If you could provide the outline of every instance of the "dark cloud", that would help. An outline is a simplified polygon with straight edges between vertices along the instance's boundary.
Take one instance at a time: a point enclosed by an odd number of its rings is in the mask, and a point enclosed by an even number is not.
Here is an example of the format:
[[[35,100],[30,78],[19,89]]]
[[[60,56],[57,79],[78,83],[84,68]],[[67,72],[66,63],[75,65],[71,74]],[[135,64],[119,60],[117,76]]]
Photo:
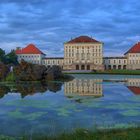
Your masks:
[[[129,1],[127,0],[107,0],[105,1],[89,0],[30,0],[0,0],[0,37],[1,47],[5,47],[7,51],[18,46],[23,47],[29,43],[34,43],[41,49],[45,51],[49,55],[54,55],[63,56],[63,43],[74,37],[81,35],[88,35],[94,37],[99,40],[105,43],[104,49],[106,55],[110,54],[114,55],[114,51],[118,55],[122,54],[134,43],[140,40],[140,31],[139,27],[140,21],[140,9],[139,11],[140,4],[138,0]]]

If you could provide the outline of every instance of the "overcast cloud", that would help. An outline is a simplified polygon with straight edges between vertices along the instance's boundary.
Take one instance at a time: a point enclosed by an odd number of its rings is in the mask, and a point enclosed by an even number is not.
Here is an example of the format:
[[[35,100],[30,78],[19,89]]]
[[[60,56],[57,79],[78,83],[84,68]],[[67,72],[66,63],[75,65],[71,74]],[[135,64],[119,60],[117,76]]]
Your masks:
[[[114,56],[122,55],[126,51],[134,44],[140,40],[140,4],[139,0],[103,0],[99,1],[95,0],[0,0],[0,47],[8,51],[15,48],[19,46],[24,48],[28,43],[33,43],[39,48],[43,51],[49,56],[63,56],[63,43],[70,40],[72,38],[82,35],[86,35],[91,36],[96,39],[100,41],[104,42],[104,51],[105,56],[109,55]]]

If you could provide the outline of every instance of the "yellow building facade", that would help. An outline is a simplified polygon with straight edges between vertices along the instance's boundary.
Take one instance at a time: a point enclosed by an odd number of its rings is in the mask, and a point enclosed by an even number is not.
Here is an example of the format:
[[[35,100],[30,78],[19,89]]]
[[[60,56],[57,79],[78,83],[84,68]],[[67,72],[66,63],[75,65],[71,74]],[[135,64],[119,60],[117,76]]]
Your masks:
[[[91,70],[95,69],[102,70],[104,69],[103,62],[103,43],[89,37],[85,36],[81,36],[79,37],[78,37],[69,41],[69,42],[64,43],[64,69],[67,70]]]

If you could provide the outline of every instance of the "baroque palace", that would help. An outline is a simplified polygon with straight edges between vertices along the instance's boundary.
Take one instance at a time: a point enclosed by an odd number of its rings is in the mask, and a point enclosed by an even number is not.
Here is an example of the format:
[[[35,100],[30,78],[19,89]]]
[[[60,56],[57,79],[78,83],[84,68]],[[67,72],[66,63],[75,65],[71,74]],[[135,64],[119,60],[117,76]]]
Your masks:
[[[20,48],[18,47],[15,51],[18,57],[19,62],[23,59],[28,62],[35,64],[45,65],[48,66],[57,65],[61,66],[63,70],[95,70],[114,69],[133,69],[135,70],[140,69],[140,41],[136,44],[125,53],[123,57],[104,57],[103,54],[103,43],[92,38],[87,36],[81,36],[64,43],[64,57],[51,57],[53,58],[48,57],[33,44],[29,44],[28,46],[24,48]]]

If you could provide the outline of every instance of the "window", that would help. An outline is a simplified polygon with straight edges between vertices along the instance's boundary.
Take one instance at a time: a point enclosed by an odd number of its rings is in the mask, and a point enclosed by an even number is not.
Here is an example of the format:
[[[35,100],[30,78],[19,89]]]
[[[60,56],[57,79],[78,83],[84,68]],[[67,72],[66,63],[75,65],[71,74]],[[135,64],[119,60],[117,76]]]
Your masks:
[[[90,65],[87,65],[87,70],[90,70]]]
[[[125,66],[124,64],[123,69],[126,69],[126,65]]]
[[[118,69],[121,69],[121,65],[118,65]]]
[[[119,63],[121,63],[121,60],[119,60]]]
[[[84,53],[81,54],[82,60],[84,59]]]
[[[79,70],[79,65],[76,65],[76,70]]]
[[[111,65],[109,65],[108,67],[109,71],[111,69]]]
[[[116,69],[116,65],[113,65],[113,69]]]
[[[90,58],[90,54],[88,52],[87,56],[87,60],[91,59]]]
[[[79,53],[76,54],[76,59],[80,58],[79,57]]]
[[[81,70],[85,70],[85,65],[82,65],[81,68]]]

